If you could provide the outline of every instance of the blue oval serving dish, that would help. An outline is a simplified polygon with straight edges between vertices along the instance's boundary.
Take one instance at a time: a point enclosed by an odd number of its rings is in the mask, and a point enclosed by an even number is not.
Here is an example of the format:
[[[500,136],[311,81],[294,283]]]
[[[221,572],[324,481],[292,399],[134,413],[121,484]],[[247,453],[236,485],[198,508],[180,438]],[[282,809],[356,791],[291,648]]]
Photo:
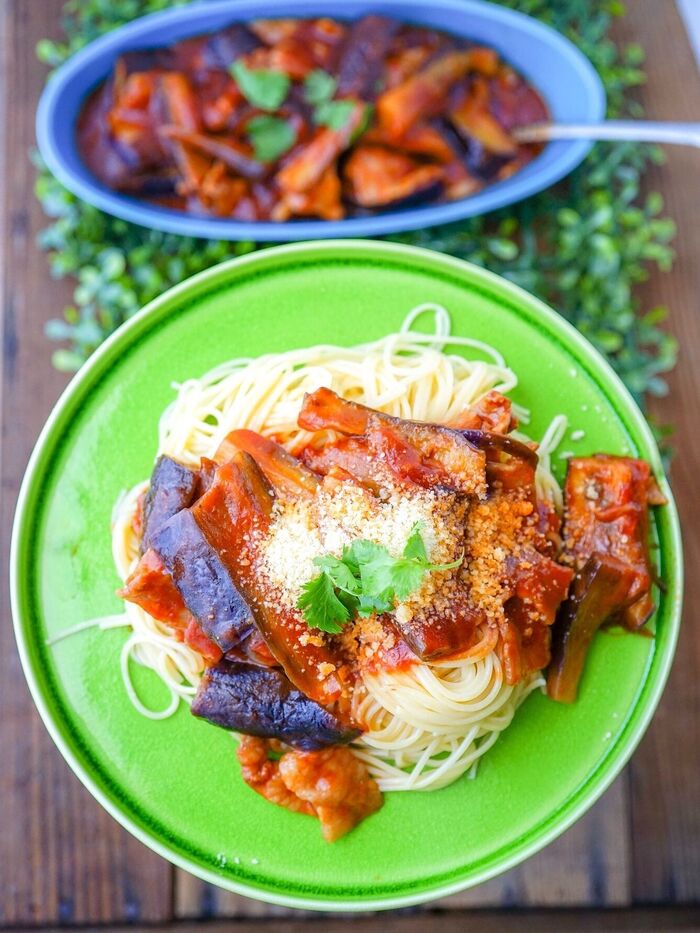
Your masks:
[[[375,236],[451,222],[497,209],[543,190],[566,175],[582,161],[591,145],[582,141],[549,143],[538,157],[512,177],[461,200],[418,207],[389,209],[374,216],[341,220],[297,220],[285,222],[248,222],[196,216],[150,204],[107,188],[84,166],[76,145],[76,123],[86,96],[110,74],[117,58],[125,51],[166,46],[187,37],[218,30],[231,24],[256,18],[331,16],[351,20],[370,12],[443,30],[493,47],[542,93],[555,122],[598,122],[605,114],[605,94],[601,81],[590,62],[567,38],[530,17],[481,0],[374,0],[369,6],[366,0],[265,0],[217,0],[213,2],[199,2],[141,18],[94,41],[69,60],[49,80],[40,101],[37,116],[37,143],[48,168],[73,193],[107,213],[143,226],[189,236],[232,240],[283,241],[328,237]]]

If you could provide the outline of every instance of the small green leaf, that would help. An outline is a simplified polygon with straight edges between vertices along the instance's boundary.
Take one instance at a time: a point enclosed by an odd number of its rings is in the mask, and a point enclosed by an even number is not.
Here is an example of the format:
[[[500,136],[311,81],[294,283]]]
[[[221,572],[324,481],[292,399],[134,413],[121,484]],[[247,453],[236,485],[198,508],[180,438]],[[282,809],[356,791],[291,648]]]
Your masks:
[[[370,103],[365,103],[361,119],[357,127],[353,132],[351,138],[351,143],[354,143],[368,128],[375,111],[374,105]]]
[[[325,555],[314,559],[314,564],[326,574],[332,581],[334,586],[346,593],[355,595],[359,592],[360,586],[360,582],[355,576],[351,568],[341,560],[331,555]]]
[[[406,558],[414,558],[427,563],[427,554],[424,541],[421,535],[422,522],[415,523],[411,530],[402,555]]]
[[[382,553],[384,549],[370,541],[363,539],[357,539],[348,547],[344,547],[342,561],[349,566],[356,575],[359,575],[361,565],[369,563]]]
[[[249,69],[240,58],[230,66],[229,71],[234,78],[241,92],[249,103],[258,108],[269,111],[276,111],[287,97],[290,85],[290,79],[285,73],[270,70],[256,69]]]
[[[83,360],[80,354],[64,349],[58,349],[52,353],[52,363],[57,370],[64,372],[76,372],[82,364]]]
[[[414,592],[420,588],[426,573],[427,569],[423,563],[416,560],[402,558],[395,561],[393,565],[391,574],[392,584],[396,597],[400,600],[405,600]]]
[[[383,548],[379,548],[378,553],[369,561],[360,565],[360,575],[362,583],[362,590],[365,595],[375,597],[379,596],[387,591],[394,589],[394,568],[397,561]]]
[[[276,160],[293,146],[296,139],[296,132],[292,126],[287,120],[273,116],[261,115],[251,119],[247,126],[247,133],[253,147],[255,158],[262,162],[272,162]]]
[[[297,602],[297,608],[302,610],[306,621],[309,626],[331,634],[339,634],[342,630],[342,624],[350,619],[350,611],[338,597],[335,592],[332,581],[326,573],[322,573],[302,586],[302,593]]]
[[[317,105],[332,98],[336,90],[337,84],[336,78],[323,70],[317,69],[308,74],[304,81],[304,96],[306,101],[310,104]]]
[[[357,614],[361,617],[366,617],[373,614],[379,614],[392,611],[394,606],[393,594],[391,590],[387,590],[377,596],[371,596],[363,595],[359,597],[359,602],[357,610]]]
[[[350,100],[329,100],[320,104],[315,108],[314,115],[314,123],[325,126],[333,130],[338,131],[346,127],[350,120],[355,109],[356,103]]]

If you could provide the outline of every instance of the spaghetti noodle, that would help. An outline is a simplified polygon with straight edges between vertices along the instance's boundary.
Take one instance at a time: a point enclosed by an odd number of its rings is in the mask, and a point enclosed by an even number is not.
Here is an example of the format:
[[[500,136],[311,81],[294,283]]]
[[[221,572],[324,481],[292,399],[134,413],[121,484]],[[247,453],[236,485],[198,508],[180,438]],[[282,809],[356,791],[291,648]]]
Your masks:
[[[401,418],[447,424],[493,389],[505,394],[517,386],[517,377],[497,350],[479,341],[451,335],[448,311],[428,302],[410,311],[398,332],[363,346],[344,348],[325,345],[225,363],[200,378],[177,385],[177,397],[161,418],[159,452],[196,467],[202,457],[212,457],[232,428],[248,428],[277,439],[292,453],[303,448],[311,436],[297,426],[297,415],[305,394],[324,386],[349,399]],[[537,672],[514,686],[506,685],[492,639],[486,639],[464,658],[444,662],[418,663],[403,671],[365,672],[354,712],[367,727],[352,747],[384,790],[437,789],[470,770],[509,724],[519,704],[545,681]],[[171,628],[128,601],[123,622],[131,631],[121,651],[122,672],[129,697],[141,714],[158,719],[172,715],[181,700],[191,701],[205,666],[200,654],[175,638]],[[118,574],[125,581],[139,558],[139,541],[133,527],[134,510],[148,483],[141,483],[121,498],[114,510],[113,551]],[[153,670],[171,692],[164,709],[152,711],[138,697],[129,677],[129,659]],[[560,504],[561,492],[549,468],[549,457],[567,423],[561,415],[551,426],[539,448],[538,494]],[[430,334],[415,329],[418,320],[429,317],[433,325]],[[458,347],[473,358],[445,351],[449,347]],[[527,421],[527,412],[518,408],[519,419]]]

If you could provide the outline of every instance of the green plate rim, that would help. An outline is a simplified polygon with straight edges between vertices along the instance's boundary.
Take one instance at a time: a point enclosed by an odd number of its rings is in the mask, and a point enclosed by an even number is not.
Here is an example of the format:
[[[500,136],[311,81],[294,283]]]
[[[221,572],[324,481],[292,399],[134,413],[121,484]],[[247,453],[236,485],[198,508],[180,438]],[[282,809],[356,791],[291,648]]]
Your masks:
[[[538,299],[503,278],[470,263],[428,249],[368,240],[328,240],[277,246],[224,262],[188,279],[156,298],[110,336],[69,383],[51,412],[30,457],[17,502],[10,553],[10,593],[15,635],[22,665],[33,700],[48,731],[71,769],[98,801],[123,827],[162,857],[206,881],[238,893],[279,905],[329,911],[378,910],[414,905],[477,885],[519,864],[559,836],[587,811],[619,774],[643,736],[657,706],[667,680],[676,647],[682,608],[683,566],[681,537],[677,510],[663,470],[658,449],[647,422],[623,383],[604,359],[572,325]],[[171,848],[122,809],[118,795],[94,778],[75,747],[63,734],[65,724],[51,707],[46,689],[32,659],[25,627],[30,628],[25,577],[21,567],[32,518],[32,505],[40,499],[44,464],[63,420],[96,382],[103,378],[113,352],[142,338],[184,294],[201,294],[203,289],[213,290],[245,266],[262,266],[288,255],[311,262],[324,254],[337,256],[344,251],[347,258],[410,260],[435,267],[458,278],[468,276],[503,303],[507,298],[512,309],[570,353],[573,345],[578,360],[605,395],[610,406],[627,431],[640,437],[668,502],[657,519],[669,543],[666,577],[671,598],[663,640],[655,642],[633,707],[616,742],[600,760],[586,780],[562,806],[502,852],[491,854],[488,865],[476,870],[464,865],[456,880],[422,882],[418,891],[383,896],[322,898],[271,889],[261,880],[237,881],[222,876]],[[656,676],[648,677],[653,666]]]

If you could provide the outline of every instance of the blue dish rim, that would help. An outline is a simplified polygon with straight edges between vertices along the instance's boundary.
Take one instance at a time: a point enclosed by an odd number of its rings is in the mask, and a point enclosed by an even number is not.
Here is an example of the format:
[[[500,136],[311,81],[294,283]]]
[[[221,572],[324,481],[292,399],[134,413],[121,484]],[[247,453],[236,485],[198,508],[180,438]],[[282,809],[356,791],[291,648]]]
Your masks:
[[[488,186],[476,194],[456,201],[382,213],[375,216],[340,220],[296,220],[289,222],[247,222],[197,216],[156,206],[109,190],[98,181],[88,182],[66,165],[56,139],[55,122],[66,86],[89,64],[100,58],[113,55],[138,38],[145,24],[159,23],[162,27],[193,21],[192,35],[197,35],[196,10],[226,9],[234,17],[243,0],[217,0],[216,4],[196,2],[180,7],[143,16],[93,41],[73,56],[51,76],[40,98],[36,118],[36,136],[41,155],[52,174],[76,196],[111,215],[135,224],[185,236],[213,239],[273,242],[326,238],[379,236],[445,224],[486,213],[531,196],[559,181],[583,161],[593,144],[586,141],[573,141],[558,160],[539,172],[524,177],[519,173],[504,181]],[[587,92],[592,122],[605,116],[606,96],[602,81],[590,62],[570,40],[552,28],[527,15],[484,0],[439,0],[439,7],[463,17],[485,11],[492,20],[512,25],[556,47],[569,62]],[[266,16],[274,16],[276,9],[288,8],[292,0],[266,0]],[[414,8],[417,14],[426,9],[423,0],[396,0],[397,5]],[[329,0],[329,7],[337,6],[337,0]],[[296,0],[303,10],[304,0]]]

